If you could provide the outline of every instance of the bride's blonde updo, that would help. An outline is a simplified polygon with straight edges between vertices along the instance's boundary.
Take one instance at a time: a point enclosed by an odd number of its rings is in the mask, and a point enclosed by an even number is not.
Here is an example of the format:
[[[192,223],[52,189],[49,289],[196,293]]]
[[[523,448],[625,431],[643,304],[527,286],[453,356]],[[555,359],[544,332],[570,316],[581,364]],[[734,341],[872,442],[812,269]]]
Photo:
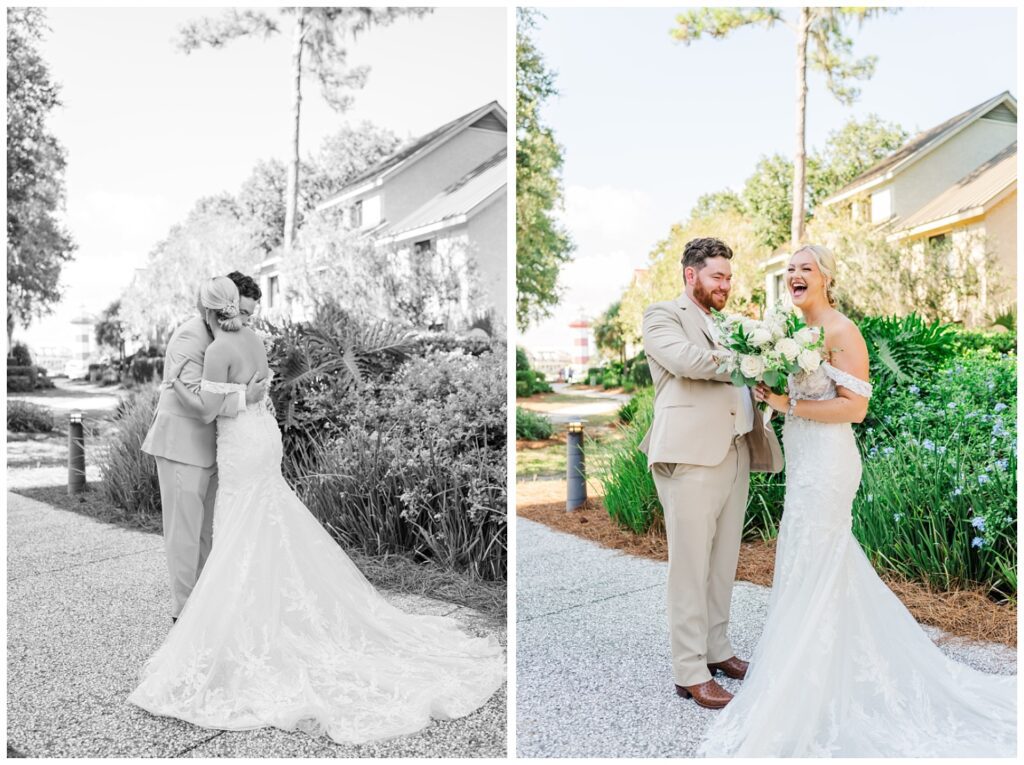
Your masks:
[[[835,287],[836,281],[836,258],[830,249],[822,245],[812,244],[806,244],[799,247],[792,255],[802,252],[809,252],[814,259],[825,281],[826,293],[826,298],[830,306],[836,307]]]
[[[199,302],[204,308],[214,312],[218,324],[223,330],[231,332],[240,330],[243,325],[243,320],[239,312],[239,292],[233,281],[227,277],[219,276],[210,279],[201,286],[199,292]]]

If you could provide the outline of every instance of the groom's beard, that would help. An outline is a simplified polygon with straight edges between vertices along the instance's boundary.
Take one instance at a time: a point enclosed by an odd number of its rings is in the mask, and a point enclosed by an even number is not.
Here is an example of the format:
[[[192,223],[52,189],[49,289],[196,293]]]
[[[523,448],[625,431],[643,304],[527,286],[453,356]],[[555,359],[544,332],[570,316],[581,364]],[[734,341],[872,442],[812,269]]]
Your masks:
[[[724,308],[729,294],[705,290],[699,279],[694,282],[693,289],[693,297],[696,302],[710,312],[712,309],[720,311]]]

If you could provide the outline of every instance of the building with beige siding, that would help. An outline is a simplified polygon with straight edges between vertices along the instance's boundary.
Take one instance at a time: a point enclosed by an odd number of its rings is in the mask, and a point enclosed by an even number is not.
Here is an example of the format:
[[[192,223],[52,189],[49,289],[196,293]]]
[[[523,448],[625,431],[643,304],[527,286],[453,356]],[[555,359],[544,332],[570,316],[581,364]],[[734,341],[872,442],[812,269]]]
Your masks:
[[[1016,164],[1017,102],[1010,92],[1004,92],[912,137],[898,150],[822,201],[822,208],[838,208],[858,221],[868,221],[885,233],[888,242],[910,244],[910,251],[918,258],[941,256],[943,245],[970,249],[980,268],[981,302],[977,312],[984,315],[1016,301]],[[783,294],[782,276],[789,253],[781,252],[765,263],[767,299],[772,303]],[[988,282],[999,280],[1000,295],[994,295]],[[986,252],[995,266],[990,273],[983,264]]]

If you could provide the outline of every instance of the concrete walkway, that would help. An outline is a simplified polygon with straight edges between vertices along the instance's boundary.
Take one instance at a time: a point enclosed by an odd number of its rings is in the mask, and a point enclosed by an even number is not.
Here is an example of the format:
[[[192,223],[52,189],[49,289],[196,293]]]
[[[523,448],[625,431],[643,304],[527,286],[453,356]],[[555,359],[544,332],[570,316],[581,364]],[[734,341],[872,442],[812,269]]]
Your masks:
[[[271,729],[240,732],[209,731],[178,720],[153,716],[125,702],[141,665],[160,645],[171,626],[168,617],[163,544],[160,536],[109,525],[8,492],[7,519],[8,579],[7,728],[9,749],[28,757],[503,757],[506,752],[506,695],[503,688],[481,709],[460,720],[434,723],[418,734],[365,746],[339,746],[326,739]],[[453,616],[475,635],[494,634],[505,644],[505,630],[481,614],[449,603],[397,594],[388,599],[406,611]]]
[[[693,757],[705,730],[717,713],[676,697],[671,679],[665,599],[666,563],[630,556],[520,518],[516,526],[517,571],[517,756],[525,757]],[[738,582],[734,589],[730,635],[739,656],[750,657],[764,625],[769,588]],[[954,640],[941,646],[945,653],[978,669],[1002,674],[1016,672],[1016,651],[1003,645],[966,643]],[[741,683],[718,676],[725,687],[735,692]],[[934,640],[942,631],[925,627]]]

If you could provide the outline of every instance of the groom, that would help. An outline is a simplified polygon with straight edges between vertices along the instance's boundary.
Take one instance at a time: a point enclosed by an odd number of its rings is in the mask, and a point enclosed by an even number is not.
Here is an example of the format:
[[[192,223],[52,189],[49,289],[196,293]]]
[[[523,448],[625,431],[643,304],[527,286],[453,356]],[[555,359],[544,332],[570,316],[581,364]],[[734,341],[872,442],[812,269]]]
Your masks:
[[[172,596],[171,620],[176,621],[198,579],[212,546],[213,514],[217,483],[216,452],[216,431],[214,422],[205,423],[183,405],[172,388],[164,384],[153,421],[141,450],[155,457],[161,496],[163,529]],[[164,363],[163,379],[166,384],[180,368],[180,379],[188,386],[197,390],[202,376],[205,351],[214,338],[200,304],[199,315],[187,320],[176,329],[168,343]],[[259,288],[251,278],[237,271],[227,275],[239,289],[239,312],[248,322],[261,296]],[[227,396],[218,415],[233,417],[247,404],[261,400],[266,386],[266,380],[256,380],[254,374],[243,396]]]
[[[751,471],[778,472],[783,467],[780,447],[771,427],[755,411],[751,389],[733,386],[728,374],[716,371],[725,352],[719,349],[710,311],[724,309],[731,287],[731,248],[716,238],[699,238],[686,243],[682,263],[686,291],[676,300],[648,306],[643,319],[644,347],[655,386],[653,424],[639,447],[647,456],[663,511],[669,549],[668,606],[673,672],[677,693],[706,708],[722,709],[733,696],[712,679],[718,670],[735,679],[744,679],[748,664],[736,657],[727,636],[732,587],[735,576]]]

